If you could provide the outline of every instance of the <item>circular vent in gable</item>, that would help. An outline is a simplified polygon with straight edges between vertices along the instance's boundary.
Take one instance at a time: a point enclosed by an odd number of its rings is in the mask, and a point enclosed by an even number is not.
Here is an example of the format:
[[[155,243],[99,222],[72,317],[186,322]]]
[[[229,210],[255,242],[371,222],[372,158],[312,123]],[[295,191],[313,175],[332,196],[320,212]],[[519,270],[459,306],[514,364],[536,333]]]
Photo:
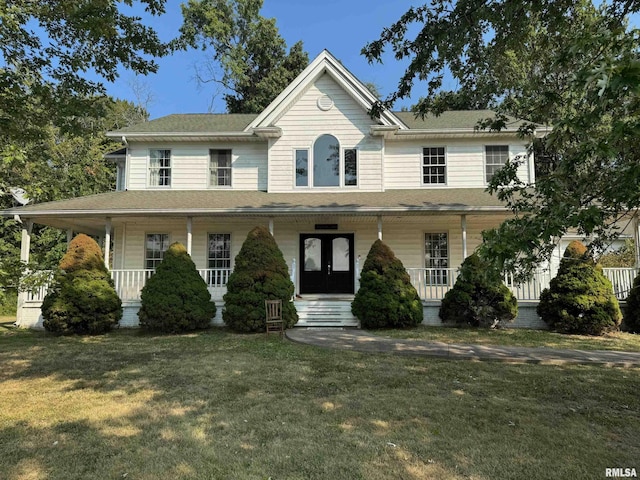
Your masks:
[[[319,97],[317,101],[317,104],[318,108],[324,111],[328,111],[329,110],[333,107],[334,103],[331,97],[327,95],[322,95],[324,96]]]

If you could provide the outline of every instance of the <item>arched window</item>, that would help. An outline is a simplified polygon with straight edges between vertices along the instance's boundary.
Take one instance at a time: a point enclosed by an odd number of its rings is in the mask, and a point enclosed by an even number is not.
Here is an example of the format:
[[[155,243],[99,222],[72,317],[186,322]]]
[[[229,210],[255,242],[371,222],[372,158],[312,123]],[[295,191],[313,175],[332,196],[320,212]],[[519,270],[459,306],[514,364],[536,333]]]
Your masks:
[[[313,186],[340,186],[340,145],[338,140],[333,136],[328,134],[324,134],[317,139],[313,148]]]

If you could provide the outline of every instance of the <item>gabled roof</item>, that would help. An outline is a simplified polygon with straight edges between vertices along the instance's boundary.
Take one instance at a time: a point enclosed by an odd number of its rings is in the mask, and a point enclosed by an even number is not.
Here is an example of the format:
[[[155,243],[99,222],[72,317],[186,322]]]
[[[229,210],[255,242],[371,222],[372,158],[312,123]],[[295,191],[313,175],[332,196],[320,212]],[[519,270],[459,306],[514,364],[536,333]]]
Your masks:
[[[247,127],[245,131],[256,128],[273,126],[276,120],[283,115],[297,98],[323,74],[328,74],[367,112],[377,100],[367,87],[335,58],[326,48],[294,79],[292,83],[279,94]],[[401,120],[390,111],[386,110],[381,115],[378,121],[381,125],[396,126],[401,129],[407,128]]]

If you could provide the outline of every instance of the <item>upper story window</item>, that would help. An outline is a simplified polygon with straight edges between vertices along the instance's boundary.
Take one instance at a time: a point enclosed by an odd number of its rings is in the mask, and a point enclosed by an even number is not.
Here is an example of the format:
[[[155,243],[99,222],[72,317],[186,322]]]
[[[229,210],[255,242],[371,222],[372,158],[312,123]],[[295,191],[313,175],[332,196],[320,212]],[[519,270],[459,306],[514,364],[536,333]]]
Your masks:
[[[506,145],[499,145],[497,146],[485,146],[485,158],[486,178],[486,182],[489,183],[496,172],[506,164],[509,158],[509,147]]]
[[[425,147],[423,150],[422,173],[423,184],[446,184],[446,164],[445,147]]]
[[[340,186],[340,145],[338,140],[332,135],[326,134],[319,137],[314,144],[313,153],[313,186]]]
[[[165,252],[169,246],[169,234],[161,233],[146,234],[145,251],[145,269],[155,269],[161,262]]]
[[[231,186],[232,174],[231,176],[232,164],[232,151],[229,149],[210,149],[210,186],[214,187],[225,186]]]
[[[124,191],[126,188],[126,165],[125,161],[118,161],[116,164],[116,191]]]
[[[149,186],[171,186],[171,150],[167,149],[150,149],[149,172]]]
[[[295,187],[327,187],[358,186],[358,150],[354,148],[341,149],[339,141],[333,135],[323,134],[315,142],[312,150],[306,149],[298,149],[294,150],[295,172]]]

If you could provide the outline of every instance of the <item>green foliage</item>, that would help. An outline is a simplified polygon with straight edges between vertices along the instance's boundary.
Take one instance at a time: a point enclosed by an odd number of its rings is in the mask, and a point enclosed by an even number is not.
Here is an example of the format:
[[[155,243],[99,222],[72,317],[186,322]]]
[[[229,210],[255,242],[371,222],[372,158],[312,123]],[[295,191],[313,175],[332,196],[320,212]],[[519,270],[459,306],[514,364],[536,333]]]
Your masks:
[[[158,71],[154,58],[167,54],[167,49],[153,30],[142,23],[140,17],[123,13],[133,4],[137,4],[151,15],[163,14],[165,0],[112,0],[79,2],[75,0],[34,0],[26,2],[2,2],[0,8],[0,56],[3,60],[0,72],[0,150],[9,143],[19,144],[39,137],[41,129],[52,123],[65,130],[83,130],[84,116],[99,116],[100,104],[95,102],[95,97],[104,95],[104,86],[98,81],[86,77],[85,72],[90,71],[97,76],[111,82],[118,78],[121,66],[143,75]]]
[[[640,273],[634,280],[632,288],[626,300],[626,306],[624,310],[623,329],[632,333],[640,333]]]
[[[554,330],[563,333],[598,335],[617,329],[622,319],[622,315],[610,282],[603,274],[602,267],[596,264],[584,247],[576,246],[581,243],[576,241],[566,250],[560,265],[557,276],[551,280],[550,288],[543,290],[537,310],[538,315]]]
[[[307,65],[309,60],[301,42],[294,43],[287,54],[285,41],[279,34],[275,20],[262,17],[259,12],[263,4],[263,0],[189,0],[188,4],[182,6],[184,19],[179,45],[211,50],[212,58],[206,75],[197,74],[201,82],[215,81],[225,89],[224,99],[229,113],[260,113]]]
[[[380,240],[375,240],[368,254],[362,270],[360,281],[360,287],[352,303],[352,313],[360,320],[362,328],[408,328],[415,327],[423,321],[423,308],[422,303],[402,263],[388,246]]]
[[[640,31],[627,25],[626,16],[640,11],[640,2],[620,0],[602,2],[597,9],[590,0],[526,0],[520,1],[458,0],[435,0],[428,4],[412,8],[362,50],[370,61],[380,61],[386,48],[390,48],[397,59],[407,61],[408,66],[395,91],[371,113],[410,95],[416,79],[426,80],[426,94],[414,108],[417,114],[436,114],[448,109],[471,108],[493,108],[501,114],[482,123],[478,127],[496,130],[517,128],[527,139],[535,126],[531,122],[509,121],[504,114],[553,127],[553,131],[543,139],[530,142],[538,164],[536,182],[517,179],[517,168],[524,158],[515,158],[492,179],[490,190],[506,203],[514,215],[497,229],[486,232],[481,256],[502,270],[515,271],[521,279],[532,273],[540,261],[551,257],[555,241],[571,229],[598,239],[592,248],[596,250],[618,234],[616,222],[620,215],[640,208],[640,151],[629,146],[635,145],[640,134]],[[451,75],[459,88],[455,91],[443,91],[443,79]]]
[[[197,270],[194,263],[183,245],[179,243],[174,243],[166,251],[162,261],[154,273],[144,286],[141,293],[141,307],[138,313],[141,327],[149,330],[170,333],[175,333],[208,328],[216,312],[216,307],[210,296],[206,283]]]
[[[290,279],[288,268],[284,258],[273,237],[265,227],[256,227],[250,231],[235,260],[235,265],[227,284],[227,292],[224,297],[225,306],[222,314],[225,323],[234,330],[244,332],[256,332],[265,330],[265,300],[282,299],[283,319],[285,328],[290,328],[297,323],[298,317],[295,307],[291,299],[294,293],[294,286]]]
[[[440,307],[439,316],[443,322],[450,322],[460,325],[467,325],[475,327],[494,327],[503,322],[510,322],[517,317],[518,309],[517,300],[513,294],[503,282],[500,273],[474,253],[465,259],[460,269],[459,275],[453,288],[446,293]]]
[[[632,239],[627,239],[622,247],[616,251],[605,253],[599,257],[598,262],[603,268],[630,268],[634,267],[636,262],[635,243]]]
[[[56,334],[99,334],[107,332],[117,325],[122,316],[121,302],[114,288],[109,272],[101,260],[102,256],[100,248],[94,240],[81,233],[73,239],[69,246],[69,250],[62,260],[60,269],[56,274],[41,307],[45,329]]]

